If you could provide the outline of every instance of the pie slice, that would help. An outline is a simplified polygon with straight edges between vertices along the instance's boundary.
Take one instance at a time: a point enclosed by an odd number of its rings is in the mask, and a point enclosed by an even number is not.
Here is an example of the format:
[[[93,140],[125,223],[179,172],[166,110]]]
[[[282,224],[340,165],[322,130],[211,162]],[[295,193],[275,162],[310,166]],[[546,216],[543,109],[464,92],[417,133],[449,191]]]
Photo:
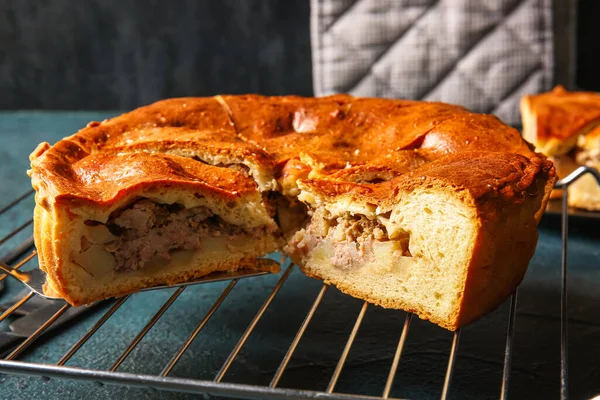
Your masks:
[[[183,282],[214,272],[256,267],[256,258],[278,250],[286,252],[307,274],[337,286],[341,291],[382,306],[409,310],[451,331],[476,319],[500,304],[520,283],[537,242],[537,226],[555,180],[553,164],[532,150],[519,133],[492,116],[476,114],[457,106],[399,100],[363,99],[342,95],[319,98],[243,96],[165,100],[106,121],[94,123],[53,145],[43,143],[31,154],[31,177],[36,193],[35,238],[41,267],[47,274],[47,288],[76,306],[158,285]]]
[[[553,157],[565,155],[575,147],[578,137],[588,132],[600,123],[600,95],[592,92],[568,92],[560,85],[550,92],[533,95],[526,95],[521,100],[521,110],[523,126],[523,134],[524,138],[535,145],[538,150],[547,155]]]
[[[568,92],[561,86],[557,86],[553,91],[545,93],[524,96],[521,101],[521,110],[523,125],[523,134],[524,138],[534,144],[538,150],[545,154],[554,162],[558,176],[563,178],[571,173],[581,165],[585,165],[597,168],[600,164],[598,156],[600,149],[600,142],[598,138],[600,134],[600,95],[593,92]],[[600,190],[594,178],[586,175],[569,187],[569,205],[590,210],[600,210]],[[562,196],[562,191],[554,190],[551,197],[556,198]]]
[[[260,189],[272,187],[274,182],[269,161],[260,151],[239,141],[225,111],[216,99],[201,99],[189,104],[178,100],[156,105],[101,123],[90,123],[86,129],[53,145],[41,144],[31,156],[33,187],[37,190],[34,218],[34,236],[39,255],[40,266],[48,275],[47,286],[72,304],[79,305],[157,285],[188,281],[212,272],[256,267],[256,258],[279,249],[278,227]]]

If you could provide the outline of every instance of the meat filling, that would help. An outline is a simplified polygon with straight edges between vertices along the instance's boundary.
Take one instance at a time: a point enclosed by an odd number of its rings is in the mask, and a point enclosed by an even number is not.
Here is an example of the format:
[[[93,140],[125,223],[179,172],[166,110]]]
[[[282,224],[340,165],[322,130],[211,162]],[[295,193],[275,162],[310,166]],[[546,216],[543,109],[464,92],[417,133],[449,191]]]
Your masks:
[[[230,240],[241,235],[251,235],[258,237],[265,233],[265,226],[248,230],[225,222],[205,207],[199,207],[188,209],[179,204],[167,205],[154,203],[148,200],[140,200],[110,219],[106,225],[111,232],[117,239],[105,244],[104,248],[114,256],[117,270],[136,270],[142,268],[151,260],[157,258],[169,260],[171,252],[175,250],[186,250],[199,249],[202,244],[202,238],[209,236],[222,236]]]
[[[343,269],[355,268],[368,263],[376,261],[374,247],[381,243],[390,241],[385,226],[376,220],[369,220],[365,215],[346,215],[335,218],[314,218],[306,228],[297,232],[289,243],[287,250],[305,258],[325,240],[332,249],[331,261],[334,266]],[[397,245],[393,257],[411,256],[408,247],[408,235],[405,237],[393,238]]]

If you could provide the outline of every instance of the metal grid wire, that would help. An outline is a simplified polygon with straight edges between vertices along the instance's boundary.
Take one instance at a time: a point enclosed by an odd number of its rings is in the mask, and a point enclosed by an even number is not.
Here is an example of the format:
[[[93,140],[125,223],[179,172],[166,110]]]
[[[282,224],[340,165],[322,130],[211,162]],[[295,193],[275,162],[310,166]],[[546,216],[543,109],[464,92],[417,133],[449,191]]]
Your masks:
[[[118,372],[120,366],[155,324],[188,286],[179,286],[135,337],[108,370],[98,370],[68,367],[64,365],[99,329],[133,294],[115,300],[112,305],[86,333],[54,364],[45,364],[17,361],[19,355],[28,348],[58,319],[71,307],[66,304],[0,362],[0,372],[12,374],[32,375],[90,381],[182,392],[245,398],[250,397],[300,399],[352,399],[361,398],[388,399],[401,358],[413,315],[407,313],[383,391],[380,397],[336,393],[335,388],[368,307],[368,303],[364,301],[325,391],[316,391],[279,388],[278,384],[290,360],[328,289],[324,284],[317,295],[268,386],[222,382],[223,378],[260,320],[294,269],[294,265],[290,265],[284,272],[228,356],[213,380],[204,380],[170,377],[169,374],[193,341],[239,281],[240,277],[232,279],[179,349],[158,375],[149,375]],[[561,371],[560,380],[561,400],[568,397],[568,366],[567,344],[568,338],[567,289],[568,219],[568,190],[563,190],[561,223],[562,249],[561,269],[562,273],[561,290]],[[517,291],[511,297],[510,304],[500,399],[506,399],[508,395],[517,300]],[[461,331],[457,330],[454,334],[449,354],[441,398],[446,399],[449,394]],[[555,184],[557,189],[564,189],[585,174],[592,174],[600,186],[600,174],[592,168],[581,167],[573,173]],[[8,264],[13,263],[33,248],[33,239],[28,238],[9,252],[2,260]],[[32,298],[34,294],[30,293],[0,315],[0,323]],[[0,246],[32,223],[31,219],[0,240]],[[32,194],[27,192],[0,210],[1,215]],[[33,251],[12,267],[17,269],[24,265],[37,254]],[[1,275],[0,282],[7,276]]]

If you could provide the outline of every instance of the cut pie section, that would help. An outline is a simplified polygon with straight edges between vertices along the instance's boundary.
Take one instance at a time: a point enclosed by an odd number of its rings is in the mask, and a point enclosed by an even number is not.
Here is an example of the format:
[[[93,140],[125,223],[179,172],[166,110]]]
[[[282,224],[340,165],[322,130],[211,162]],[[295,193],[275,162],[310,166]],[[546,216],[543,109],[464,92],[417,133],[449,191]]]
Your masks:
[[[485,314],[506,299],[522,279],[537,242],[536,227],[556,178],[552,164],[539,154],[514,130],[490,115],[475,114],[458,106],[400,100],[362,99],[344,95],[317,98],[245,96],[168,99],[103,122],[95,122],[52,146],[43,142],[31,155],[31,176],[36,198],[34,235],[41,267],[47,274],[47,288],[76,306],[158,285],[185,282],[214,272],[257,267],[256,259],[274,251],[285,251],[308,275],[336,285],[341,291],[382,306],[404,309],[453,330]]]
[[[508,296],[523,277],[537,241],[537,224],[543,197],[536,195],[547,191],[547,178],[542,165],[515,154],[463,153],[441,159],[411,173],[379,185],[356,184],[351,187],[343,187],[327,181],[302,182],[300,199],[307,202],[314,210],[310,223],[291,238],[285,250],[308,274],[333,284],[344,292],[382,306],[407,310],[451,330],[470,322],[495,307]],[[478,181],[474,183],[472,171],[483,166],[485,172],[478,174]],[[520,187],[528,187],[524,194],[514,190]]]
[[[188,281],[216,271],[226,271],[256,266],[256,258],[277,250],[279,246],[278,228],[254,182],[242,173],[232,169],[215,167],[184,157],[141,153],[121,154],[102,154],[87,156],[67,170],[47,169],[34,176],[34,185],[38,190],[34,232],[41,268],[48,273],[48,286],[75,306],[157,285]],[[73,175],[84,179],[85,185],[76,195],[58,192],[60,188],[47,184],[64,180],[74,185]],[[126,187],[127,191],[111,190],[110,183],[116,177],[119,188]]]

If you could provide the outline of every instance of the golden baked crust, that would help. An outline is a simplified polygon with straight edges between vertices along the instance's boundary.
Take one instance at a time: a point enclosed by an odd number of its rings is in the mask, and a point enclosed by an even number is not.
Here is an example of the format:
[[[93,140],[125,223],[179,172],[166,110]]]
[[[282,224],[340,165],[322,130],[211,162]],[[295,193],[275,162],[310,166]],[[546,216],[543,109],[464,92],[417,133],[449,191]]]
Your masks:
[[[339,173],[355,167],[400,175],[446,154],[473,151],[509,152],[531,157],[537,156],[514,128],[508,127],[493,116],[472,113],[461,107],[445,104],[376,99],[354,99],[340,95],[321,98],[247,96],[221,96],[220,101],[227,105],[227,111],[216,98],[188,98],[164,100],[103,122],[92,122],[84,129],[52,146],[44,142],[31,154],[33,186],[40,193],[40,202],[47,196],[55,200],[89,201],[96,204],[109,204],[135,187],[163,182],[200,186],[225,195],[254,190],[255,182],[250,178],[228,168],[213,168],[190,157],[196,157],[209,164],[244,163],[279,178],[289,160],[298,159],[316,175]]]
[[[526,197],[545,195],[552,189],[552,179],[546,179],[547,175],[554,174],[552,163],[541,156],[530,158],[512,153],[485,152],[478,151],[452,154],[423,165],[407,173],[380,184],[365,184],[324,180],[301,180],[302,187],[315,195],[323,197],[326,202],[335,201],[341,197],[351,198],[353,202],[360,201],[376,204],[381,208],[391,208],[398,200],[394,197],[401,191],[409,192],[432,182],[442,182],[469,197],[474,204],[494,199],[506,206],[522,203]],[[543,190],[539,194],[536,180],[542,178],[544,185]],[[540,209],[533,217],[539,222],[544,209]],[[491,208],[490,213],[496,213],[497,209]]]
[[[147,198],[163,204],[180,203],[188,207],[206,206],[215,209],[226,222],[252,228],[275,226],[266,194],[276,192],[293,198],[298,196],[313,208],[345,198],[372,209],[396,206],[400,195],[430,185],[474,209],[478,237],[472,246],[485,250],[493,246],[489,234],[496,234],[509,250],[522,235],[523,249],[506,258],[499,247],[492,269],[497,277],[490,292],[461,289],[460,303],[452,320],[437,319],[426,310],[412,309],[420,315],[452,330],[498,305],[519,283],[535,247],[535,227],[544,209],[555,178],[553,165],[526,143],[517,131],[492,116],[472,113],[462,107],[439,103],[359,98],[343,95],[315,98],[246,95],[164,100],[106,121],[90,123],[86,128],[52,146],[42,143],[31,155],[31,178],[36,191],[35,238],[40,256],[40,265],[48,274],[49,286],[75,305],[136,290],[148,285],[185,280],[216,270],[237,268],[238,264],[232,259],[220,264],[215,261],[208,267],[199,260],[193,273],[182,268],[177,274],[134,280],[112,293],[109,284],[93,296],[85,294],[85,287],[71,284],[80,278],[68,252],[80,246],[68,238],[80,235],[78,226],[89,220],[105,223],[112,213],[140,198]],[[479,268],[490,259],[480,260],[480,252],[472,251],[473,258],[461,273],[470,287],[489,288],[489,279],[481,281]],[[383,305],[409,309],[403,302],[377,301],[377,297],[349,289],[345,292]],[[281,247],[280,241],[263,239],[256,253],[271,251]],[[254,255],[246,251],[239,260],[245,265]],[[335,283],[343,290],[343,285],[311,271],[307,273]],[[520,221],[528,224],[522,234],[518,232]]]

